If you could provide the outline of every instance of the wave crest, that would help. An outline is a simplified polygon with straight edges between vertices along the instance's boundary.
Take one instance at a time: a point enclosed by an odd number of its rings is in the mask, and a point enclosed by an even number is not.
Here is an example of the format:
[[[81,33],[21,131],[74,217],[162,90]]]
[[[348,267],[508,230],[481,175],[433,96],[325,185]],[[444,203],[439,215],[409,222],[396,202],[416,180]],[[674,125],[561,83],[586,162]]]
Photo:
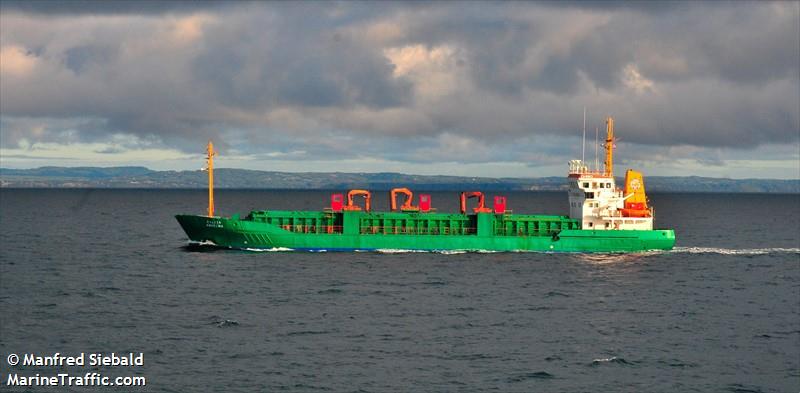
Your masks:
[[[263,248],[245,248],[246,251],[257,252],[281,252],[294,251],[294,250],[290,248],[280,247],[276,247],[274,248],[265,249]]]
[[[447,255],[459,254],[463,254],[469,252],[466,250],[424,250],[402,249],[376,249],[375,252],[383,254],[393,254],[416,253],[435,253]]]

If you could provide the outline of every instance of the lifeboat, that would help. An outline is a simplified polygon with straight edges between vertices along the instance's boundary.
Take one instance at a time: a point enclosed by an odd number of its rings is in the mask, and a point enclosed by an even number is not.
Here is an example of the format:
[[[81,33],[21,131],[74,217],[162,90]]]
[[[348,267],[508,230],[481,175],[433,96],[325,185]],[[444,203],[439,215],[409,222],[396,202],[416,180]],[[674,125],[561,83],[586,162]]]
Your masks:
[[[651,217],[652,213],[650,209],[647,205],[647,200],[642,173],[632,170],[626,170],[624,192],[625,197],[624,208],[620,211],[624,217]]]

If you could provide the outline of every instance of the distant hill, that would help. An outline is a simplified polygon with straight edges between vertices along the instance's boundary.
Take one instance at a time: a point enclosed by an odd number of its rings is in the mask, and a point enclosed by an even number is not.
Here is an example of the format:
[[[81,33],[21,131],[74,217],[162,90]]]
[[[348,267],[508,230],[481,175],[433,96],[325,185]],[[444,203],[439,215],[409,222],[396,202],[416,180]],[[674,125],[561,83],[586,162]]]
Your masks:
[[[144,175],[155,172],[145,167],[109,167],[105,168],[101,167],[50,167],[42,167],[34,169],[10,169],[0,168],[0,176],[16,177],[16,176],[64,178],[75,178],[90,179],[109,178],[127,176],[135,176]]]
[[[337,189],[366,188],[374,190],[387,190],[394,187],[407,186],[423,190],[452,190],[477,189],[490,191],[505,190],[533,190],[554,191],[566,189],[565,177],[519,178],[502,178],[412,175],[396,173],[293,173],[220,168],[215,170],[215,187],[220,188],[261,189]],[[143,167],[42,167],[34,169],[10,169],[0,168],[0,187],[7,188],[206,188],[207,174],[201,171],[156,171]],[[750,179],[723,179],[691,176],[687,177],[648,176],[645,180],[649,191],[675,192],[772,193],[800,193],[800,180]]]

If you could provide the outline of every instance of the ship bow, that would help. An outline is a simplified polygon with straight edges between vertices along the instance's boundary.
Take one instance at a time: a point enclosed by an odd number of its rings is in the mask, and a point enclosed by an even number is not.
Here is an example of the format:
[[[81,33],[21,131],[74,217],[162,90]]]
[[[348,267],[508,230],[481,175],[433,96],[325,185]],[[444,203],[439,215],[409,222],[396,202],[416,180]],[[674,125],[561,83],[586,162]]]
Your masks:
[[[175,217],[190,240],[196,242],[214,242],[214,237],[211,230],[210,225],[212,218],[204,216],[192,215],[176,215]]]

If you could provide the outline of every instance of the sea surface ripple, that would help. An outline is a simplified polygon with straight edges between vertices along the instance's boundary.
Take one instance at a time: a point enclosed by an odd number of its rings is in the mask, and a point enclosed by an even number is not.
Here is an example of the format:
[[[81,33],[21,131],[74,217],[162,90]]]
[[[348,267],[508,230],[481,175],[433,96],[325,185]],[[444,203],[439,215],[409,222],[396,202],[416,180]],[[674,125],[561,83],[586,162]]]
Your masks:
[[[674,251],[627,254],[475,253],[421,253],[393,250],[351,253],[254,252],[189,246],[173,215],[177,213],[202,213],[205,201],[203,190],[0,190],[0,312],[0,354],[17,353],[144,352],[145,366],[135,371],[147,377],[148,385],[137,392],[254,392],[258,391],[413,392],[533,391],[564,392],[798,392],[800,381],[800,207],[797,195],[652,194],[659,227],[675,228],[678,241]],[[245,213],[251,209],[321,209],[328,198],[326,192],[220,190],[217,195],[219,214]],[[565,214],[565,193],[507,193],[514,212]],[[457,193],[433,193],[433,203],[443,211],[456,210]],[[386,196],[377,195],[376,205],[386,205]],[[53,370],[28,368],[27,374]],[[113,376],[119,369],[98,370]],[[0,376],[9,372],[3,361]]]

